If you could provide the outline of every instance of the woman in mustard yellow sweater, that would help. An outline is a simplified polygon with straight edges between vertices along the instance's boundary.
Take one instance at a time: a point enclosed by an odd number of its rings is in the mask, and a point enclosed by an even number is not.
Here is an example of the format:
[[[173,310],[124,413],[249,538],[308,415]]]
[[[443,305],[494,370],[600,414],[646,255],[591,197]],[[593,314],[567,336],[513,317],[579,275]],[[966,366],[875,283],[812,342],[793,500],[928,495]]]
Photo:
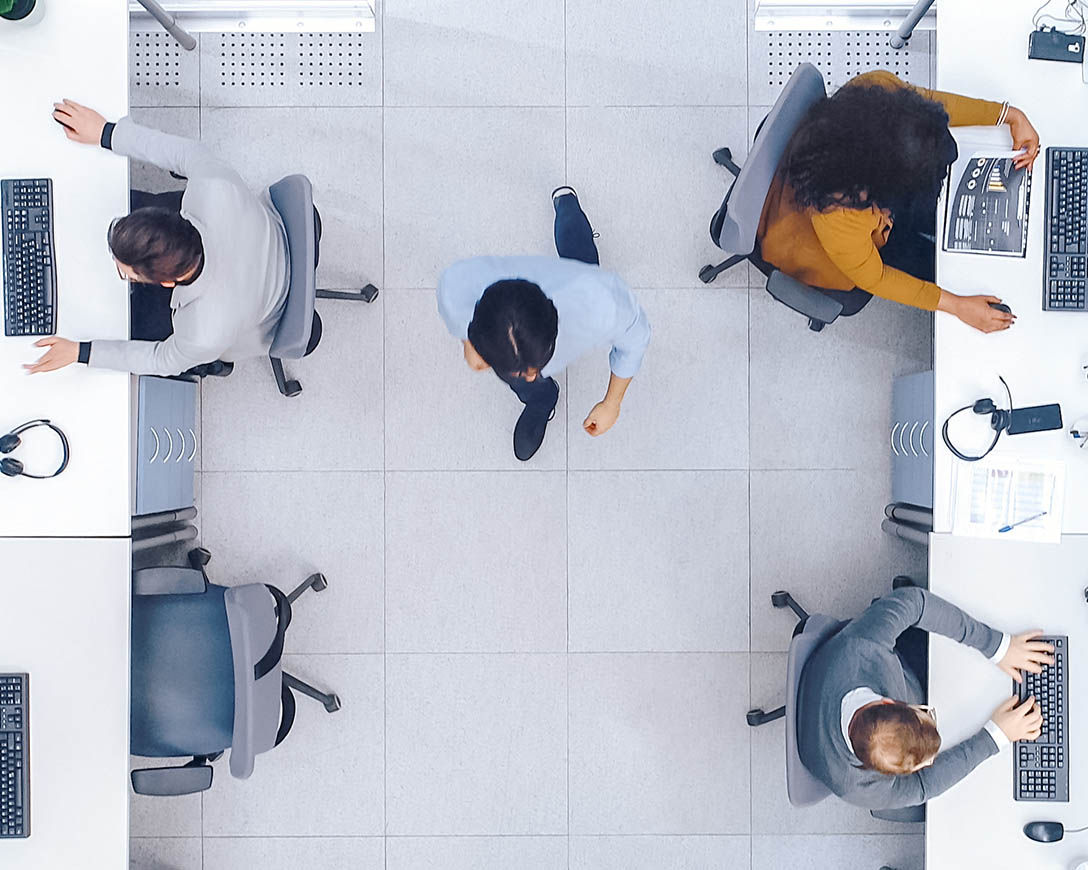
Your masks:
[[[1008,105],[909,86],[891,73],[880,71],[863,74],[812,107],[789,143],[765,202],[757,237],[763,259],[795,278],[816,287],[843,292],[844,314],[854,314],[874,295],[929,310],[941,310],[986,333],[1010,327],[1015,316],[990,307],[1001,300],[990,295],[958,296],[934,284],[935,205],[942,181],[957,152],[948,126],[1009,124],[1015,148],[1024,150],[1014,163],[1029,167],[1039,152],[1039,137],[1022,111]]]

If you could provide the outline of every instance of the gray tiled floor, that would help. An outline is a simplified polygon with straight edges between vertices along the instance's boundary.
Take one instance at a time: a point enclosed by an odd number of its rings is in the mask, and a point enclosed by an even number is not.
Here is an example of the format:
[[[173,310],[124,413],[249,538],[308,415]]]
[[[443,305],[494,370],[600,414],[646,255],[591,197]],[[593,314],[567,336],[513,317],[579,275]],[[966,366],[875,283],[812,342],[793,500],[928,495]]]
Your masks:
[[[769,605],[769,592],[787,586],[811,608],[850,614],[885,589],[893,574],[923,571],[922,554],[879,533],[890,473],[884,449],[892,376],[929,366],[929,316],[881,302],[817,335],[768,296],[744,267],[704,288],[695,273],[717,257],[705,230],[729,178],[709,155],[724,144],[741,160],[767,100],[750,71],[746,0],[678,0],[668,11],[611,0],[502,0],[472,4],[393,0],[379,4],[379,33],[340,45],[264,45],[268,64],[287,51],[284,86],[259,84],[260,35],[247,36],[248,59],[229,76],[231,40],[205,34],[199,54],[181,59],[176,84],[148,76],[132,98],[139,121],[206,140],[257,186],[298,170],[311,176],[324,225],[319,283],[336,288],[375,282],[383,293],[374,305],[322,300],[325,338],[315,355],[288,368],[305,386],[299,399],[280,398],[264,360],[240,363],[231,378],[202,384],[201,528],[213,578],[226,584],[265,580],[289,588],[313,570],[327,574],[329,590],[300,600],[287,642],[287,667],[343,699],[335,716],[302,697],[292,736],[240,782],[219,762],[214,787],[202,797],[132,801],[132,866],[144,870],[306,867],[310,870],[778,870],[785,867],[922,870],[921,826],[892,826],[835,801],[796,811],[784,797],[781,722],[751,731],[742,718],[748,706],[779,703],[791,621]],[[591,440],[580,425],[608,382],[604,350],[570,367],[544,448],[527,468],[513,459],[509,436],[520,406],[495,377],[470,373],[436,313],[434,287],[439,270],[466,254],[552,251],[549,190],[566,180],[575,185],[599,235],[602,262],[632,282],[653,323],[654,340],[613,432]],[[311,62],[350,64],[352,84],[331,88],[306,83]],[[136,165],[133,182],[157,190],[178,186],[163,172]]]

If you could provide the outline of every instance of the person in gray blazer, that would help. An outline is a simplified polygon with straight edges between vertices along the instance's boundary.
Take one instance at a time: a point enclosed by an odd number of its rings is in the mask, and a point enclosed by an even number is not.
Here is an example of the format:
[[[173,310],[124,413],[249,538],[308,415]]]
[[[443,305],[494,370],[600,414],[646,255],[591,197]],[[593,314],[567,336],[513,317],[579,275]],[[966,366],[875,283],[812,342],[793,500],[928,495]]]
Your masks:
[[[133,191],[131,213],[112,222],[107,239],[120,277],[131,282],[131,340],[99,340],[76,342],[57,336],[41,339],[36,346],[49,348],[38,361],[25,367],[31,372],[52,371],[76,362],[140,374],[175,375],[188,371],[203,374],[219,374],[235,360],[264,355],[268,351],[285,304],[288,286],[288,257],[285,228],[268,195],[253,192],[234,169],[199,142],[137,125],[129,116],[110,124],[97,112],[67,99],[54,105],[53,116],[72,141],[111,149],[123,156],[152,163],[188,179],[184,193],[154,195]]]
[[[911,628],[934,632],[975,648],[1019,683],[1021,669],[1036,673],[1053,662],[1051,645],[1034,640],[1042,631],[1012,636],[994,630],[941,598],[919,587],[900,588],[874,602],[861,616],[849,622],[817,649],[805,666],[801,679],[798,703],[798,748],[802,764],[835,794],[850,803],[872,810],[918,806],[949,789],[987,758],[1015,741],[1038,738],[1043,720],[1033,697],[1018,705],[1015,695],[1001,704],[971,738],[943,751],[933,709],[928,707],[921,680],[905,662],[896,642]]]

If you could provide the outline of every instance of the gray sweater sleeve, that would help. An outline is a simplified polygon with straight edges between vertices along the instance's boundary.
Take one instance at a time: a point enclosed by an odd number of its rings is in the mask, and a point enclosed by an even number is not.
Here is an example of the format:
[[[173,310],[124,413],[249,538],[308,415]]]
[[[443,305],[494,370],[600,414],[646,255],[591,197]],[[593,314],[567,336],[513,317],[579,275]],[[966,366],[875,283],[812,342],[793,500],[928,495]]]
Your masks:
[[[959,608],[927,590],[914,587],[897,589],[874,602],[864,613],[843,630],[891,648],[903,631],[913,626],[928,632],[939,634],[976,649],[989,658],[996,653],[1002,641],[1002,633],[973,618]]]
[[[975,735],[953,747],[940,751],[932,765],[913,774],[892,776],[873,772],[871,778],[863,780],[858,786],[842,796],[844,800],[867,809],[896,809],[920,805],[946,791],[965,777],[982,762],[999,751],[986,729],[980,729]]]

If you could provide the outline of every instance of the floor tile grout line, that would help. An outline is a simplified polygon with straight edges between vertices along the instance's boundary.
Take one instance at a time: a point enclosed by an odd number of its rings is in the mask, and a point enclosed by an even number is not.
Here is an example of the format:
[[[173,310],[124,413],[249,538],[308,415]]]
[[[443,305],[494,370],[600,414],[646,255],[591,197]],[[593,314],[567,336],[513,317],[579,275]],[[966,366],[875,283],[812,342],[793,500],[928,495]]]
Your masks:
[[[566,597],[566,644],[566,652],[564,661],[566,706],[565,721],[566,835],[566,862],[567,870],[571,868],[571,827],[570,768],[571,748],[570,732],[571,710],[570,696],[571,676],[570,637],[570,610],[571,606],[570,587],[570,425],[571,403],[569,397],[565,405],[564,450],[565,513]],[[569,183],[569,122],[568,89],[567,0],[563,1],[563,184]],[[569,379],[564,375],[564,386],[569,388]]]
[[[388,731],[389,709],[388,672],[388,549],[389,534],[388,513],[388,489],[389,475],[386,448],[387,414],[386,387],[387,307],[382,299],[382,412],[383,524],[382,585],[382,624],[383,628],[382,653],[383,677],[383,836],[382,844],[383,868],[388,869],[388,845],[389,823],[388,798]],[[382,291],[386,290],[386,204],[385,49],[385,21],[386,7],[385,0],[378,0],[380,7],[381,42],[380,47],[381,101],[381,183],[382,213],[381,222],[382,244]]]

